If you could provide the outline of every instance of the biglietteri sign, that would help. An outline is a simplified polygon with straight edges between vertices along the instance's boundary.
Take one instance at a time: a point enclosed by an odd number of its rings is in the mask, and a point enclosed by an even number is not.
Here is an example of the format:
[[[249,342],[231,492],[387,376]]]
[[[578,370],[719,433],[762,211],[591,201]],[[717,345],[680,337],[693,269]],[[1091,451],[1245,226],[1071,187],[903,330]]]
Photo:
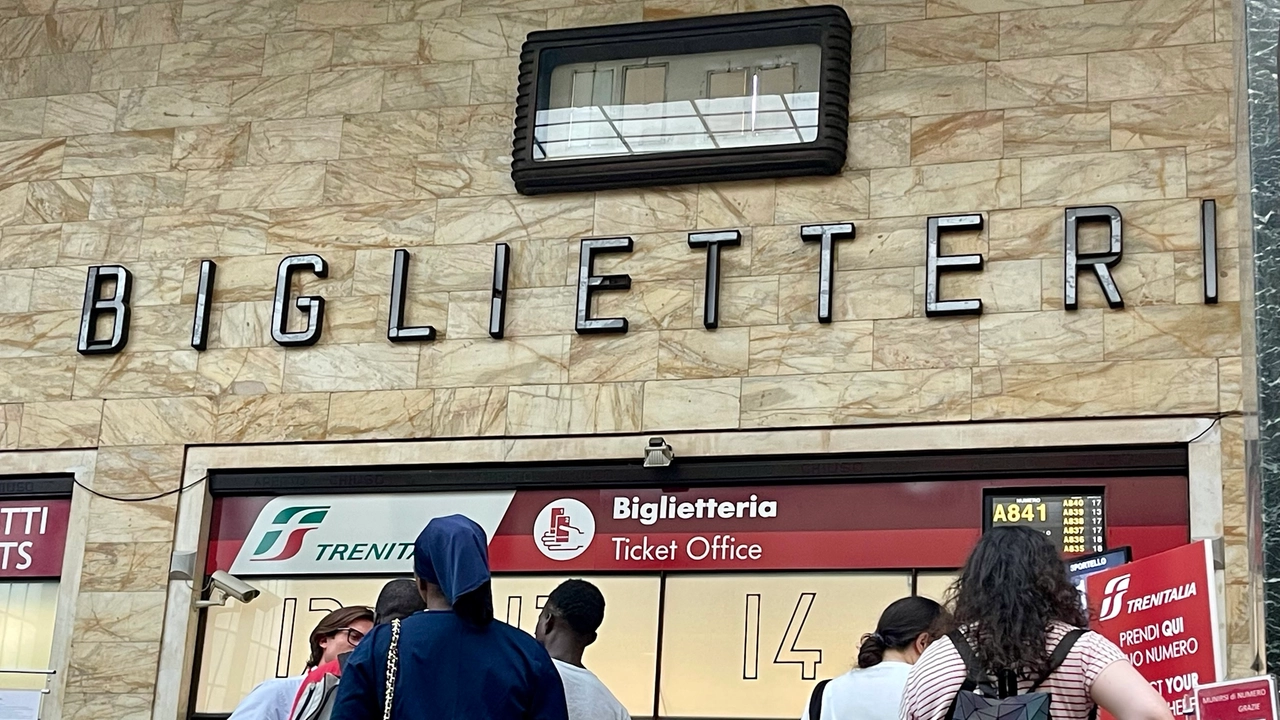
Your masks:
[[[1076,310],[1079,274],[1091,270],[1112,309],[1122,308],[1125,302],[1110,270],[1121,262],[1123,250],[1123,219],[1119,210],[1110,206],[1068,207],[1064,212],[1064,309]],[[77,350],[84,354],[118,353],[128,342],[132,277],[124,265],[101,265],[88,269]],[[293,296],[293,278],[304,271],[325,278],[329,264],[317,253],[285,257],[279,265],[273,301],[272,337],[281,347],[314,345],[321,337],[326,299],[318,295]],[[929,317],[982,314],[982,299],[943,299],[940,290],[940,276],[945,272],[981,272],[985,260],[981,254],[942,255],[941,240],[944,233],[981,230],[985,221],[981,213],[928,217],[924,237],[926,248],[926,284],[925,313]],[[632,237],[584,238],[580,242],[575,329],[577,333],[625,333],[629,327],[626,317],[594,317],[591,297],[601,291],[628,291],[632,279],[626,274],[597,275],[593,263],[599,254],[632,252]],[[842,243],[854,241],[857,230],[853,222],[802,225],[796,242],[813,243],[818,251],[817,321],[831,323],[837,248]],[[706,251],[704,327],[715,330],[719,322],[720,253],[741,243],[739,230],[690,231],[687,241],[692,251]],[[393,264],[387,337],[390,342],[426,342],[436,338],[435,327],[410,325],[406,316],[410,252],[397,248]],[[197,351],[206,349],[217,267],[213,260],[201,261],[190,342]],[[503,338],[512,248],[506,243],[495,244],[489,335]],[[1214,200],[1203,200],[1201,232],[1205,304],[1217,302],[1216,207]],[[1079,227],[1087,223],[1105,224],[1110,234],[1106,251],[1085,253],[1079,251]],[[304,330],[289,331],[290,300],[307,317]],[[98,338],[99,320],[110,319],[111,336]]]

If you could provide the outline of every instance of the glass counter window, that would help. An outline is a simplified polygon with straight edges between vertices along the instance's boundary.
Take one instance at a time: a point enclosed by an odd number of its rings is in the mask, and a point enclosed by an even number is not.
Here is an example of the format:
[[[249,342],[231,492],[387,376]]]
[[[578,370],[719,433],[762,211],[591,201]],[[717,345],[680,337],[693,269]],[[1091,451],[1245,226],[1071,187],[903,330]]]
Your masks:
[[[755,573],[576,575],[598,585],[607,603],[598,641],[586,651],[585,663],[637,718],[696,718],[793,719],[818,679],[837,676],[854,666],[861,635],[873,631],[881,610],[895,600],[913,593],[911,572],[771,572]],[[295,676],[305,670],[310,629],[328,612],[344,605],[372,603],[388,578],[248,578],[263,593],[251,604],[234,603],[209,609],[204,625],[194,709],[199,718],[226,717],[253,687],[266,678]],[[492,580],[495,617],[532,634],[548,594],[570,575],[496,574]],[[918,573],[916,594],[938,597],[955,576],[951,572]]]
[[[204,625],[195,707],[197,715],[225,717],[256,685],[266,679],[299,676],[307,667],[310,631],[328,612],[351,604],[373,604],[388,578],[247,578],[248,582],[263,593],[250,604],[234,603],[209,609]],[[657,650],[660,579],[655,576],[585,576],[607,597],[607,609],[599,640],[587,651],[587,662],[636,717],[652,715]],[[545,599],[568,576],[526,576],[500,575],[493,577],[495,617],[532,634]]]
[[[38,671],[48,669],[50,664],[59,582],[0,582],[0,669]],[[0,689],[40,690],[46,688],[46,675],[34,674],[0,673]]]

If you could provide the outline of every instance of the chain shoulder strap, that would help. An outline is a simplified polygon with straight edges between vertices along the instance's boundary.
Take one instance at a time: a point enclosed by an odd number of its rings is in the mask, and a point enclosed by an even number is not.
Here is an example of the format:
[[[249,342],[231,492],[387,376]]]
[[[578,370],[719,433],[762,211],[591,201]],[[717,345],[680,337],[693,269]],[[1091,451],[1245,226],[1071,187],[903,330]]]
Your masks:
[[[398,646],[401,621],[397,619],[391,622],[391,638],[387,656],[386,677],[386,684],[384,696],[383,720],[391,720],[395,686],[398,668]]]

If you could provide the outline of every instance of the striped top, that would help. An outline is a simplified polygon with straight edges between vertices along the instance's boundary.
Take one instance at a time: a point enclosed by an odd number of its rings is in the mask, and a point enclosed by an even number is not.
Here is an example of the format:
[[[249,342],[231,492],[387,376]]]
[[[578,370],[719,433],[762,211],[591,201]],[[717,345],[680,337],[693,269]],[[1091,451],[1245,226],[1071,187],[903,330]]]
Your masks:
[[[1103,670],[1114,662],[1128,661],[1122,651],[1110,641],[1095,632],[1087,632],[1079,638],[1059,668],[1040,686],[1039,691],[1051,694],[1050,713],[1053,720],[1087,720],[1093,705],[1090,694],[1093,682]],[[966,677],[965,663],[949,637],[942,637],[929,646],[909,674],[900,711],[900,720],[943,720]],[[1048,648],[1050,652],[1072,628],[1064,623],[1054,623],[1048,634]],[[1032,684],[1031,679],[1019,682],[1019,690],[1025,692]]]

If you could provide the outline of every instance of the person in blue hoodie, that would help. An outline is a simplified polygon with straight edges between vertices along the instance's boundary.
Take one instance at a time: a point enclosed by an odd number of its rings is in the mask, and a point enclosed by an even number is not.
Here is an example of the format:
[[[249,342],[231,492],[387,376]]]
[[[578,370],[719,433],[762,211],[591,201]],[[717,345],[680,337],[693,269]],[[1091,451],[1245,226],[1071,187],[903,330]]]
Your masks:
[[[483,529],[465,516],[455,515],[432,519],[414,542],[414,574],[428,611],[405,618],[399,625],[396,674],[391,701],[391,720],[567,720],[566,700],[561,678],[546,650],[529,634],[494,619],[486,538]],[[352,654],[344,670],[332,716],[333,720],[383,720],[389,655],[394,626],[385,624],[375,627]]]

